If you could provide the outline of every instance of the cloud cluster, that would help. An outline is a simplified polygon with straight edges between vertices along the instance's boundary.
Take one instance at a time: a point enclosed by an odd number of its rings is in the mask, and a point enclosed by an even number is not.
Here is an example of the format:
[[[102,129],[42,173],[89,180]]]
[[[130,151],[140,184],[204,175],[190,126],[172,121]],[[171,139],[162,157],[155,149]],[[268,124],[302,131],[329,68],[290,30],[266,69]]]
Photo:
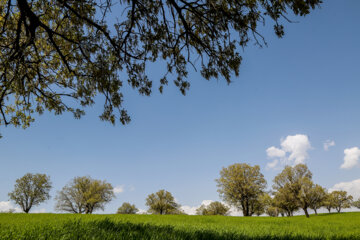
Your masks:
[[[358,165],[359,165],[360,151],[360,150],[358,147],[354,147],[352,148],[348,148],[344,150],[344,161],[342,165],[341,166],[342,169],[350,169]]]
[[[323,147],[325,151],[328,151],[330,147],[336,146],[335,145],[335,141],[331,140],[327,140],[323,143]]]
[[[115,187],[114,187],[113,191],[116,195],[117,194],[124,192],[124,185],[120,185]]]
[[[14,210],[16,212],[21,212],[21,209],[20,208],[15,206],[9,201],[0,201],[0,212],[9,212],[7,211]]]
[[[274,160],[267,164],[267,168],[276,168],[279,164],[286,165],[294,165],[302,163],[305,163],[305,161],[308,157],[308,152],[311,148],[311,144],[307,135],[299,134],[294,135],[290,135],[285,138],[281,140],[280,148],[273,146],[266,149],[267,157]]]
[[[355,200],[359,199],[360,197],[360,179],[355,179],[355,180],[348,182],[342,182],[335,184],[331,189],[330,187],[329,192],[335,191],[336,190],[340,190],[347,191],[347,193],[353,196]]]
[[[179,208],[187,214],[190,215],[196,215],[196,209],[198,209],[201,205],[205,205],[206,206],[213,202],[213,200],[203,200],[200,205],[196,206],[192,206],[184,205]]]

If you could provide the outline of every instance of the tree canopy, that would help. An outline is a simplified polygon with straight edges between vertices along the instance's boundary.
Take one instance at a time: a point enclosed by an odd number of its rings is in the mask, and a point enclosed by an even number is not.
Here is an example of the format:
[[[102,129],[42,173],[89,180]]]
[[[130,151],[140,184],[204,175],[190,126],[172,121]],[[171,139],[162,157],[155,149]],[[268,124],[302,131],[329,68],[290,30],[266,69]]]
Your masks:
[[[353,206],[360,209],[360,197],[358,200],[353,202]]]
[[[89,177],[85,176],[83,177],[76,177],[60,191],[58,193],[55,199],[57,202],[56,206],[56,210],[74,213],[83,213],[90,214],[99,209],[104,210],[105,204],[110,202],[115,196],[113,190],[113,186],[105,181],[93,179]]]
[[[118,214],[135,214],[139,211],[134,204],[131,204],[127,202],[125,202],[118,208],[117,213]]]
[[[202,205],[197,209],[196,210],[196,214],[199,215],[227,215],[229,211],[230,208],[218,201],[214,201],[216,202],[212,202],[208,205]]]
[[[245,163],[237,163],[224,168],[220,172],[220,178],[216,180],[220,196],[230,205],[242,210],[244,216],[252,216],[255,212],[255,208],[258,203],[260,197],[264,192],[266,185],[266,181],[260,171],[260,167],[257,165],[253,166],[253,167]]]
[[[172,194],[166,190],[162,189],[155,193],[150,194],[146,199],[146,204],[149,208],[148,212],[155,214],[165,215],[168,214],[178,214],[182,211],[179,211],[179,204],[176,203],[174,198]]]
[[[331,194],[331,198],[333,207],[337,210],[338,213],[340,213],[343,208],[350,208],[352,204],[353,197],[350,195],[348,195],[346,191],[332,191]]]
[[[118,120],[125,125],[131,119],[123,105],[124,98],[123,91],[126,82],[142,95],[151,96],[155,83],[161,93],[169,81],[173,81],[184,95],[191,85],[187,80],[189,66],[200,69],[201,75],[208,80],[212,78],[224,78],[229,84],[232,75],[238,75],[242,58],[240,52],[251,41],[260,46],[267,44],[258,27],[270,22],[276,35],[280,38],[284,36],[283,20],[289,21],[289,14],[304,16],[320,5],[321,0],[223,0],[219,1],[211,0],[91,0],[87,1],[69,0],[0,0],[0,125],[10,125],[28,127],[34,120],[34,114],[49,111],[59,114],[70,111],[78,119],[85,113],[85,107],[94,104],[97,95],[102,95],[104,107],[100,119],[114,123]],[[147,71],[149,63],[161,60],[166,65],[164,73],[156,79],[149,79]],[[109,18],[118,20],[113,24],[108,23]]]
[[[296,197],[290,190],[292,189],[288,188],[280,188],[274,193],[273,206],[283,210],[287,216],[293,216],[293,213],[297,211],[299,208],[296,198]]]
[[[314,210],[314,211],[317,216],[317,209],[318,209],[325,205],[325,203],[327,196],[326,189],[317,184],[310,190],[309,199],[310,197],[310,203],[309,207]]]
[[[286,206],[285,210],[291,214],[295,209],[290,210],[290,205],[296,204],[296,207],[303,209],[306,216],[309,217],[308,211],[306,210],[310,207],[311,199],[312,189],[314,185],[312,181],[312,174],[308,168],[305,164],[298,164],[294,167],[286,166],[282,172],[277,175],[274,179],[274,183],[273,188],[278,191],[280,195],[283,195],[282,198],[278,198],[278,204],[283,204],[279,201],[281,200],[285,201],[284,207]],[[291,201],[295,201],[292,204]]]
[[[51,184],[50,177],[45,174],[35,174],[27,173],[22,177],[16,180],[16,183],[13,191],[8,194],[10,199],[20,206],[25,213],[29,213],[30,209],[34,206],[36,206],[45,201],[51,198],[49,193],[52,187]]]

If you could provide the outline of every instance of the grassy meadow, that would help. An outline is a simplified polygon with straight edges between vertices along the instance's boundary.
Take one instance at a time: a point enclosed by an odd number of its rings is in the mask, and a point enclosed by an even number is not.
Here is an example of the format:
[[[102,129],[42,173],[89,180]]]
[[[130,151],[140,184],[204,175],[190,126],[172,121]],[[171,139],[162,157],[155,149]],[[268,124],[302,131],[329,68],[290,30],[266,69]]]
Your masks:
[[[11,214],[1,213],[0,218],[0,239],[124,239],[200,239],[204,240],[209,239],[360,239],[360,213],[322,214],[316,216],[312,215],[309,220],[303,216],[274,218],[270,217],[247,217],[201,216],[171,215],[164,216],[154,215],[96,215],[52,214]]]

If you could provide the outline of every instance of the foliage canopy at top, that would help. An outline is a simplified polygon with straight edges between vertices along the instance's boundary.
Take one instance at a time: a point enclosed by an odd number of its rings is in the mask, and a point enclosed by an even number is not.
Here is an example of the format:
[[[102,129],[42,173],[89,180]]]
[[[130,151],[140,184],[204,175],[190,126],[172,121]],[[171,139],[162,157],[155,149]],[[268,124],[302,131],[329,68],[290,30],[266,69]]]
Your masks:
[[[287,18],[288,12],[304,16],[320,4],[322,0],[138,0],[0,0],[0,125],[9,125],[28,127],[34,120],[33,116],[36,112],[40,114],[47,110],[59,114],[67,111],[73,113],[76,118],[80,118],[84,113],[84,107],[92,105],[98,95],[104,95],[104,109],[100,118],[114,124],[118,118],[123,125],[131,120],[123,104],[123,86],[125,81],[142,95],[150,95],[153,90],[153,80],[148,78],[146,70],[148,63],[163,59],[167,67],[163,75],[159,77],[159,92],[171,79],[184,95],[191,84],[186,80],[189,65],[200,68],[201,75],[206,79],[215,78],[224,78],[229,84],[231,75],[238,75],[241,62],[240,50],[252,40],[260,46],[267,43],[258,30],[258,26],[264,24],[266,19],[273,21],[274,31],[278,37],[284,36],[284,29],[280,22]],[[113,26],[105,22],[115,5],[118,10],[112,13],[118,20]]]

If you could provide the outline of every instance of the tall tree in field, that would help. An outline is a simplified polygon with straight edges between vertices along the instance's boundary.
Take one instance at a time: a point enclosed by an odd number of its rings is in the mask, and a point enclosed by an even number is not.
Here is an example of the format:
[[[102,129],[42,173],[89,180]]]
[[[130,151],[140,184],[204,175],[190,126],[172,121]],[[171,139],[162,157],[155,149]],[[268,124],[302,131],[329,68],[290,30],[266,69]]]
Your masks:
[[[25,213],[29,213],[30,209],[34,206],[36,206],[50,198],[49,192],[50,192],[52,186],[51,185],[50,177],[45,174],[35,174],[27,173],[22,177],[16,180],[16,183],[13,191],[8,194],[10,199],[20,206]]]
[[[310,178],[303,178],[300,180],[301,184],[300,190],[297,196],[298,204],[299,202],[299,207],[302,208],[307,218],[308,216],[309,218],[308,208],[310,208],[311,204],[312,196],[314,185]]]
[[[347,192],[345,191],[332,191],[331,194],[334,208],[336,209],[339,214],[343,208],[350,208],[352,204],[353,197],[351,195],[347,195]]]
[[[267,45],[258,26],[270,22],[277,37],[284,37],[284,28],[282,24],[289,14],[304,16],[321,4],[321,0],[254,0],[250,1],[228,0],[221,1],[209,0],[135,0],[119,1],[115,0],[97,1],[62,0],[1,0],[0,5],[0,110],[0,124],[27,127],[34,121],[34,112],[41,114],[47,110],[55,113],[72,112],[77,119],[84,115],[84,107],[91,105],[98,99],[103,101],[104,107],[100,119],[114,123],[118,120],[124,125],[131,120],[123,106],[124,99],[123,92],[125,82],[142,95],[150,96],[154,85],[159,87],[160,93],[171,80],[184,95],[191,85],[188,81],[188,66],[199,68],[201,74],[205,79],[222,78],[230,83],[231,76],[238,75],[241,62],[241,51],[250,41],[260,46]],[[148,68],[151,63],[160,60],[164,61],[164,73],[156,78],[158,84],[153,84],[153,80],[148,77]],[[118,19],[114,25],[107,24],[109,19]],[[104,97],[97,98],[98,94]]]
[[[230,205],[242,210],[244,216],[252,216],[255,211],[255,205],[259,202],[259,197],[263,194],[266,187],[266,181],[260,171],[260,168],[257,164],[253,167],[247,164],[243,163],[237,163],[225,168],[223,168],[220,173],[220,178],[216,180],[220,196]]]
[[[326,190],[322,187],[320,185],[316,184],[311,190],[310,193],[309,198],[310,196],[310,203],[309,207],[314,210],[314,211],[317,216],[317,209],[321,208],[326,200],[327,195]]]
[[[131,204],[127,202],[125,202],[118,208],[117,213],[118,214],[135,214],[139,211],[135,206],[134,204]]]
[[[275,177],[274,182],[273,188],[276,190],[284,189],[284,193],[290,194],[292,198],[296,201],[297,205],[304,210],[306,217],[310,217],[307,210],[309,208],[310,202],[310,193],[313,186],[312,180],[312,174],[309,170],[305,164],[299,164],[293,167],[286,166],[282,172]]]
[[[83,177],[76,177],[60,191],[56,197],[57,203],[55,207],[56,210],[74,213],[83,213],[90,214],[99,209],[104,210],[104,206],[112,200],[115,196],[113,192],[113,188],[111,184],[105,181],[93,179],[89,177],[85,176]]]
[[[146,204],[149,208],[148,212],[155,214],[165,215],[166,214],[178,213],[179,204],[176,203],[174,198],[171,193],[165,190],[159,190],[158,192],[150,194],[147,198],[146,200]]]
[[[216,202],[211,202],[209,205],[205,206],[206,205],[201,205],[196,211],[197,215],[227,215],[230,208],[218,201],[214,201]]]

